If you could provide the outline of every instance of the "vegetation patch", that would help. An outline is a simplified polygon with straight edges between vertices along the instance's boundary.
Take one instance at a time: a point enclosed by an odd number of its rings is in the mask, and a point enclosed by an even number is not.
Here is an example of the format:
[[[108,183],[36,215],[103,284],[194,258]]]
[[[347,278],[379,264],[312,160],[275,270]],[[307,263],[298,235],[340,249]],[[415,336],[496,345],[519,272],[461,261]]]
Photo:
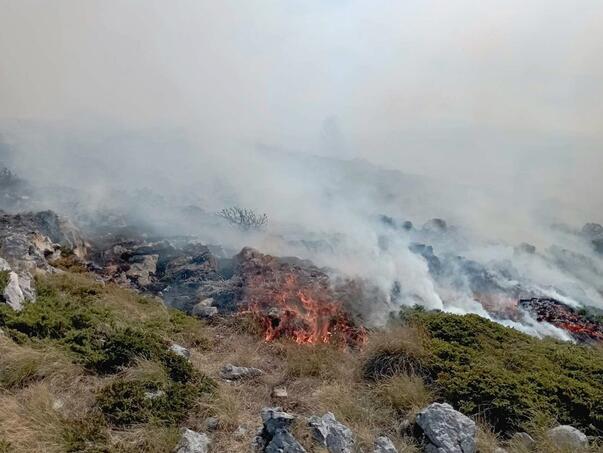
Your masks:
[[[3,293],[6,288],[7,287],[10,280],[10,271],[6,270],[2,271],[0,271],[0,293]]]
[[[364,375],[373,381],[411,371],[419,374],[440,398],[451,403],[461,412],[483,418],[498,432],[509,433],[526,428],[527,422],[542,414],[565,424],[570,424],[593,434],[603,431],[603,356],[600,349],[555,341],[551,339],[540,340],[474,315],[455,315],[438,312],[425,312],[418,310],[409,310],[402,313],[402,322],[418,333],[419,346],[406,344],[404,336],[396,343],[394,335],[382,345],[377,345],[364,363]]]

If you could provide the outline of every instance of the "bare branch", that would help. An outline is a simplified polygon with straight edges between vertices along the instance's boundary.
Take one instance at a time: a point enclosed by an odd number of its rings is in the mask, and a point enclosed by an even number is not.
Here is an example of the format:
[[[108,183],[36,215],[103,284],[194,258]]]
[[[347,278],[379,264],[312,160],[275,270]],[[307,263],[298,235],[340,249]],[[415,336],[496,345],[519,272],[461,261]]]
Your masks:
[[[232,207],[230,208],[225,208],[218,212],[216,215],[224,219],[233,225],[244,231],[255,230],[260,229],[268,223],[268,216],[265,214],[256,214],[252,209],[244,209],[236,207]]]

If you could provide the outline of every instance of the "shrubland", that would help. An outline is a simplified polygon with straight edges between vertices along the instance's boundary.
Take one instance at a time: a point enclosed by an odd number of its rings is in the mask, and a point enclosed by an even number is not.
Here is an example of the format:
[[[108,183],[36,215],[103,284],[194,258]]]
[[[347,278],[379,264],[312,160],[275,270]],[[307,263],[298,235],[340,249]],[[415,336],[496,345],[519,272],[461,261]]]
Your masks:
[[[264,342],[250,318],[243,315],[204,322],[165,307],[160,300],[101,282],[82,272],[68,272],[36,278],[37,300],[18,313],[0,304],[0,452],[172,452],[178,441],[180,426],[207,432],[207,417],[215,417],[218,426],[211,432],[215,451],[248,451],[264,406],[277,405],[301,417],[332,412],[355,432],[359,448],[369,452],[376,436],[389,435],[401,452],[421,451],[413,435],[414,414],[433,401],[446,401],[478,422],[478,451],[492,452],[503,443],[509,452],[522,452],[521,447],[506,441],[516,431],[527,431],[539,441],[538,451],[556,452],[556,447],[547,443],[543,432],[557,423],[569,423],[596,437],[602,430],[603,353],[600,348],[536,339],[472,315],[462,316],[409,309],[397,316],[382,330],[369,332],[367,345],[357,351],[330,345],[299,345],[289,341]],[[220,368],[227,363],[261,368],[265,374],[250,381],[230,383],[219,379]],[[318,452],[306,425],[300,421],[293,431],[309,452]],[[170,345],[175,342],[191,350],[190,361],[170,351]],[[285,386],[287,398],[274,397],[273,389]],[[591,451],[599,451],[595,441]]]

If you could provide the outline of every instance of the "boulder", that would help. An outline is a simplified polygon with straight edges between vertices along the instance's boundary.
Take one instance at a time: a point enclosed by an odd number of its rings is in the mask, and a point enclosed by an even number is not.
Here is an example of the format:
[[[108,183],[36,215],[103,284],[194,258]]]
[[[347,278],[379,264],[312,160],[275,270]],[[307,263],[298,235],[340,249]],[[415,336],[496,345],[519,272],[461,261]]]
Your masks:
[[[374,445],[373,453],[398,453],[398,451],[389,437],[381,436],[376,439]]]
[[[218,308],[212,305],[214,301],[213,298],[207,298],[192,307],[191,314],[194,316],[199,318],[206,319],[215,317],[218,313]]]
[[[475,436],[476,434],[476,426],[474,421],[461,413],[455,410],[448,404],[433,403],[417,414],[416,421],[417,425],[421,428],[428,441],[425,451],[429,453],[476,453],[476,448]]]
[[[294,437],[288,430],[278,430],[274,435],[271,440],[264,449],[265,453],[305,453],[306,451],[303,447]]]
[[[549,440],[559,447],[569,449],[572,451],[579,451],[588,447],[589,442],[587,436],[579,430],[569,425],[561,425],[552,429],[547,432],[547,436]]]
[[[335,415],[329,412],[321,417],[314,416],[309,419],[309,424],[313,431],[314,438],[331,453],[352,453],[354,445],[354,437],[352,431],[347,427],[336,420]]]
[[[227,380],[238,380],[254,378],[264,374],[262,370],[255,368],[241,367],[235,366],[231,364],[227,364],[221,369],[220,374],[220,378]]]
[[[2,293],[2,297],[5,303],[12,308],[17,311],[19,311],[23,308],[23,304],[25,300],[25,296],[22,289],[20,285],[20,280],[18,274],[12,271],[2,271],[6,273],[7,282]]]
[[[186,428],[181,431],[181,438],[175,450],[175,453],[208,453],[211,442],[209,438],[206,434],[196,432]]]

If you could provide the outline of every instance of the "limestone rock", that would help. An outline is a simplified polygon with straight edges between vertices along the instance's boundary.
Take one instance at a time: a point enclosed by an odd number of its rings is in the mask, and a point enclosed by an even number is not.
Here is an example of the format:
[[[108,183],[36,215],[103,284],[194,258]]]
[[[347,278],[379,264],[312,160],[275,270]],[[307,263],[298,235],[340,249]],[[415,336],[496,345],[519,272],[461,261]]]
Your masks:
[[[187,359],[189,359],[191,355],[190,351],[186,348],[182,346],[175,343],[174,343],[169,347],[170,351],[178,355]]]
[[[196,432],[186,428],[184,428],[181,433],[181,438],[175,450],[175,453],[208,453],[211,442],[209,438],[206,434]]]
[[[588,447],[589,442],[587,436],[579,430],[569,425],[562,425],[552,429],[547,432],[547,437],[559,447],[570,449],[573,451],[579,451]]]
[[[321,417],[314,416],[309,419],[309,425],[313,430],[314,438],[331,453],[352,453],[354,445],[354,437],[352,431],[347,427],[336,420],[335,415],[329,412]]]
[[[373,453],[398,453],[398,452],[392,441],[388,437],[382,436],[376,439],[374,446]]]
[[[425,451],[429,453],[476,453],[476,448],[475,438],[476,432],[476,426],[474,421],[461,413],[455,410],[448,404],[434,403],[424,409],[417,415],[416,422],[423,431],[429,442]]]
[[[231,364],[226,364],[220,372],[220,378],[227,380],[238,380],[254,378],[264,374],[262,370],[255,368],[241,367],[235,366]]]

